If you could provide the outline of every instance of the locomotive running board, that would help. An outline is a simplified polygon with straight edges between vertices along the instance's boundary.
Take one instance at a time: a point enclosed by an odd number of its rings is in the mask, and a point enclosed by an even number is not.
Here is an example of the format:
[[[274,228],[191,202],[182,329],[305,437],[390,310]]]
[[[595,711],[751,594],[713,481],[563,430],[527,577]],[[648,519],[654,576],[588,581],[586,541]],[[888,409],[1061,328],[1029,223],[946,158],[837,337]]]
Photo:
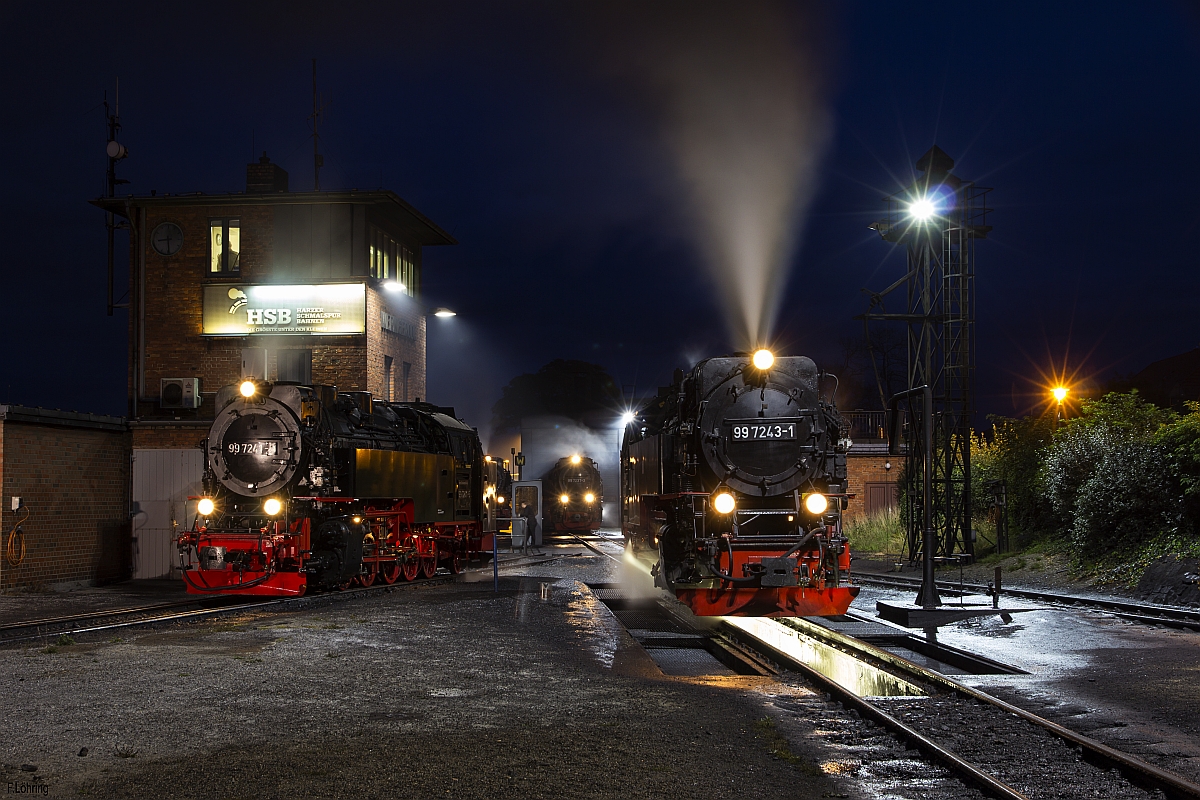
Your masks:
[[[859,586],[847,586],[821,589],[797,587],[740,588],[675,588],[676,597],[698,616],[755,616],[778,617],[838,616],[846,613],[851,603],[859,592]]]

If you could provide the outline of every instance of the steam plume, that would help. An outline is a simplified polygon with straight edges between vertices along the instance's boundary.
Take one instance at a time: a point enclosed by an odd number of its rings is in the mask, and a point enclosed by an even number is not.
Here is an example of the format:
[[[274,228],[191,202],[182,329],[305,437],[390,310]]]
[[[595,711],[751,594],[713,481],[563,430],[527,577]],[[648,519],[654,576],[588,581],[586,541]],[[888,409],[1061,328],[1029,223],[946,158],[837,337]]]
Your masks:
[[[774,1],[690,0],[619,6],[628,54],[626,64],[650,91],[663,136],[688,199],[697,244],[723,297],[730,333],[745,347],[768,342],[786,283],[787,267],[802,232],[803,218],[816,186],[816,165],[828,138],[829,120],[823,101],[815,42],[820,38],[819,17],[806,4]]]

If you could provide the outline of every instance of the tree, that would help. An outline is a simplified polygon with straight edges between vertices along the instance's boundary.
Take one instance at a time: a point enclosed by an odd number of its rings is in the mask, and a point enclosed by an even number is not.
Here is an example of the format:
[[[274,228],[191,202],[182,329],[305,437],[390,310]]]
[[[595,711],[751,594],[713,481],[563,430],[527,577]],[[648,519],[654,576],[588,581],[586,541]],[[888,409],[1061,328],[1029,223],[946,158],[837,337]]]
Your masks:
[[[504,388],[502,396],[493,407],[493,428],[513,430],[520,427],[522,417],[545,415],[562,416],[593,427],[601,426],[604,420],[619,414],[623,405],[622,395],[614,378],[601,366],[582,361],[557,359],[540,368],[536,373],[518,375]]]

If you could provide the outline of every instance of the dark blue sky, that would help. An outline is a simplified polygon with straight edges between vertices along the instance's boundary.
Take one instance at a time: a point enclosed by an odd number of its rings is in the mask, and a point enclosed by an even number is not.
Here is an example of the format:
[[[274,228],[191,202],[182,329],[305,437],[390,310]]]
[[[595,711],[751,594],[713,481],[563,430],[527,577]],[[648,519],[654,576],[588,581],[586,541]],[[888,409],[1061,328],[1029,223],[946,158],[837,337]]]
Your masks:
[[[239,191],[254,147],[285,166],[296,189],[311,187],[310,58],[319,58],[319,86],[332,100],[323,139],[325,188],[392,188],[456,236],[459,246],[425,251],[427,304],[452,306],[461,316],[430,324],[430,395],[482,426],[506,381],[558,357],[593,360],[641,390],[666,381],[674,367],[731,348],[712,285],[677,211],[681,203],[653,123],[627,86],[597,67],[588,18],[562,15],[562,4],[486,3],[257,5],[211,3],[181,8],[145,5],[5,6],[0,24],[0,63],[7,78],[0,141],[10,181],[3,200],[0,401],[114,413],[124,409],[126,315],[104,316],[104,216],[85,202],[103,192],[104,132],[99,100],[120,75],[123,139],[133,155],[120,166],[132,192]],[[994,234],[977,248],[979,406],[984,413],[1026,411],[1040,373],[1060,366],[1092,377],[1127,371],[1200,344],[1193,313],[1200,282],[1193,243],[1200,233],[1200,201],[1193,190],[1200,167],[1199,28],[1192,7],[1175,3],[882,4],[862,2],[826,7],[827,86],[834,127],[780,317],[781,339],[788,347],[834,362],[866,304],[861,288],[881,289],[901,274],[902,256],[865,227],[882,213],[881,197],[911,178],[911,163],[935,141],[959,161],[955,173],[992,187]]]

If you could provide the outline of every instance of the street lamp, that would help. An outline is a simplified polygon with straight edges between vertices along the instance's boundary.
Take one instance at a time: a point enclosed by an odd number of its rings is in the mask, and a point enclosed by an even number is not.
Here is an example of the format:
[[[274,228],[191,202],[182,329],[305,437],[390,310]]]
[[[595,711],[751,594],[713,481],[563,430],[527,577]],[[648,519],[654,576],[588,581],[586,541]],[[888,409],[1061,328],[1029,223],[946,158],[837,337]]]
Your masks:
[[[1064,402],[1069,393],[1069,389],[1063,385],[1058,385],[1051,390],[1051,394],[1056,401],[1057,405],[1055,420],[1055,429],[1057,429],[1059,423],[1065,421],[1064,408]]]

